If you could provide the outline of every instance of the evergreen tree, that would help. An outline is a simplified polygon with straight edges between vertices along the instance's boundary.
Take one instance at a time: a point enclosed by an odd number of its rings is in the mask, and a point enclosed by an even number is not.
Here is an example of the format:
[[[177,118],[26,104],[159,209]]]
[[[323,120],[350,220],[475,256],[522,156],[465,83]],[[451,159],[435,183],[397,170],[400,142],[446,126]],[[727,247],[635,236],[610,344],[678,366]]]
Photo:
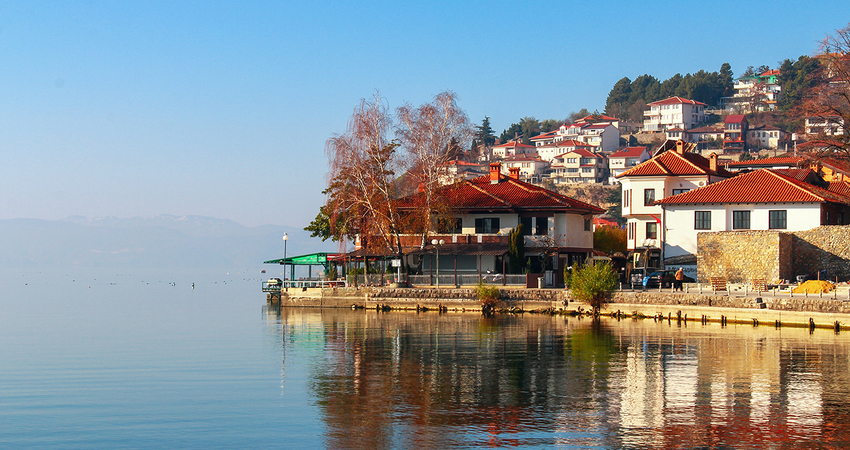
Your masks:
[[[522,273],[525,262],[525,247],[523,231],[523,226],[520,222],[509,234],[509,243],[508,254],[510,262],[510,272],[514,274],[518,274]]]
[[[475,140],[480,144],[489,145],[493,145],[495,139],[495,135],[490,123],[490,119],[487,115],[483,120],[481,125],[476,127],[476,131]]]

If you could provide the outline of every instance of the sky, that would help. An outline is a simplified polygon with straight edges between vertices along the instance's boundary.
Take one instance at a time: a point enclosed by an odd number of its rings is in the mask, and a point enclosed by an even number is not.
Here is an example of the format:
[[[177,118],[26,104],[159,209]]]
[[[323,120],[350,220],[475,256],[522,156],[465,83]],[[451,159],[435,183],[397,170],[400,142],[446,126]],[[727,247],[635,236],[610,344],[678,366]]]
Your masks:
[[[380,93],[391,108],[428,102],[441,91],[454,90],[471,121],[477,125],[487,115],[497,135],[524,116],[562,120],[581,108],[603,111],[608,92],[617,80],[647,73],[663,80],[675,74],[718,70],[725,61],[740,75],[748,65],[777,67],[783,59],[813,54],[826,34],[848,25],[850,8],[825,10],[800,1],[622,2],[478,2],[416,1],[357,2],[147,1],[1,2],[0,9],[0,219],[29,218],[56,220],[74,215],[121,218],[162,214],[200,215],[233,220],[247,226],[276,225],[303,227],[317,214],[326,180],[325,140],[342,131],[359,100]]]

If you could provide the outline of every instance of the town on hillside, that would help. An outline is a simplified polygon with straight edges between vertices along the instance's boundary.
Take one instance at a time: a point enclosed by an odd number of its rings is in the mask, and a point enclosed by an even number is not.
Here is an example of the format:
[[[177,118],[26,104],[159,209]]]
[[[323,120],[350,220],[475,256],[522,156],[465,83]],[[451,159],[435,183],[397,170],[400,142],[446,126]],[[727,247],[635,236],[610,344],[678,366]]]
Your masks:
[[[388,140],[386,127],[370,131],[360,125],[328,141],[331,170],[327,204],[307,230],[323,238],[348,239],[356,250],[337,257],[347,272],[363,276],[354,283],[385,284],[389,259],[407,274],[417,284],[458,285],[490,282],[552,286],[563,286],[569,267],[596,257],[612,261],[625,284],[633,269],[653,270],[680,268],[693,280],[726,279],[732,282],[782,284],[809,277],[850,280],[850,249],[834,243],[835,226],[850,225],[850,133],[845,133],[845,121],[850,119],[850,49],[784,62],[780,68],[759,67],[734,80],[726,63],[719,73],[687,75],[676,86],[690,85],[692,94],[700,91],[696,78],[717,85],[709,96],[713,104],[678,94],[644,103],[651,82],[623,79],[612,90],[605,113],[579,114],[559,123],[515,124],[497,140],[486,117],[478,128],[467,125],[451,91],[439,94],[432,105],[399,108],[398,140]],[[363,102],[350,121],[355,125],[386,113],[377,97],[375,103]],[[412,159],[400,177],[391,170],[400,145]],[[724,240],[724,233],[733,233],[737,242],[749,242],[742,250]],[[427,127],[436,117],[447,119],[440,132]],[[677,90],[656,81],[655,93]],[[357,141],[365,156],[351,151]],[[611,103],[616,92],[623,94],[622,101]],[[370,270],[381,277],[370,280]]]

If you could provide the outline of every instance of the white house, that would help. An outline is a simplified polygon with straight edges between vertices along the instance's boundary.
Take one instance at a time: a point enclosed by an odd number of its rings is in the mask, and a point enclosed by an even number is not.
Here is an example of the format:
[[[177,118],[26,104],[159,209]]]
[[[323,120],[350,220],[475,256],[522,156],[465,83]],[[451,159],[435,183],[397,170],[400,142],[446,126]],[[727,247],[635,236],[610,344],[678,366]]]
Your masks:
[[[609,182],[612,184],[618,182],[616,177],[631,168],[649,159],[650,155],[646,146],[638,146],[634,147],[627,147],[608,156]]]
[[[694,152],[696,145],[691,143],[667,141],[652,158],[622,173],[616,177],[623,187],[622,214],[627,220],[627,248],[631,251],[649,255],[650,263],[659,268],[661,261],[660,233],[662,209],[655,201],[679,194],[734,176],[718,165],[715,153],[708,159]]]
[[[589,151],[583,148],[576,148],[578,149],[556,156],[553,160],[550,170],[550,179],[557,184],[568,183],[601,183],[606,170],[606,159],[603,155]]]
[[[509,174],[511,169],[517,169],[521,180],[531,182],[536,181],[540,181],[549,167],[549,162],[543,160],[536,154],[530,153],[507,157],[503,161],[502,170],[504,174]]]
[[[644,123],[643,130],[650,132],[665,131],[670,128],[679,128],[687,130],[705,121],[705,110],[706,104],[700,102],[679,97],[672,97],[647,104],[648,110],[644,112]]]
[[[554,162],[555,156],[581,149],[586,151],[593,152],[594,146],[579,140],[568,139],[566,140],[561,140],[537,147],[537,152],[540,157],[540,159],[549,162]]]
[[[494,145],[492,149],[493,155],[494,157],[503,158],[520,154],[532,153],[536,152],[535,147],[536,146],[524,144],[513,140],[504,144]]]
[[[788,133],[774,126],[768,125],[761,125],[763,126],[752,127],[747,130],[747,139],[750,149],[778,149],[781,144],[786,144],[788,140]]]
[[[699,232],[762,230],[800,231],[824,225],[839,225],[850,224],[850,198],[839,191],[830,190],[832,185],[825,182],[809,169],[790,169],[782,170],[760,169],[693,190],[661,199],[657,203],[662,208],[661,221],[662,227],[663,255],[664,259],[685,255],[697,255],[697,240]]]

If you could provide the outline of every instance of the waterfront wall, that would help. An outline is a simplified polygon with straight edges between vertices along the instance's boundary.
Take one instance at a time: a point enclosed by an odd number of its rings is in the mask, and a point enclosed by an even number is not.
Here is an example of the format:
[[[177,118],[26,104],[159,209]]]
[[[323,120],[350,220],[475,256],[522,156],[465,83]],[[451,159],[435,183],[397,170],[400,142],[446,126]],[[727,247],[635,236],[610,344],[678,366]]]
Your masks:
[[[697,273],[699,282],[707,283],[711,277],[725,277],[729,283],[747,283],[756,278],[763,278],[769,283],[777,283],[783,280],[794,280],[796,276],[825,270],[827,279],[850,280],[850,225],[839,226],[822,226],[810,230],[793,232],[759,231],[706,232],[698,234]]]
[[[630,316],[685,318],[692,321],[703,319],[714,322],[775,324],[780,322],[786,325],[832,327],[838,322],[844,328],[850,327],[850,302],[814,296],[806,297],[772,297],[768,295],[761,297],[735,296],[688,293],[634,292],[623,291],[614,293],[612,300],[602,309],[602,314],[620,314]],[[352,308],[433,311],[473,312],[482,310],[474,289],[392,288],[352,288],[292,290],[282,296],[282,306],[334,308]],[[498,309],[533,311],[589,312],[590,306],[572,298],[569,290],[549,289],[502,289]]]

